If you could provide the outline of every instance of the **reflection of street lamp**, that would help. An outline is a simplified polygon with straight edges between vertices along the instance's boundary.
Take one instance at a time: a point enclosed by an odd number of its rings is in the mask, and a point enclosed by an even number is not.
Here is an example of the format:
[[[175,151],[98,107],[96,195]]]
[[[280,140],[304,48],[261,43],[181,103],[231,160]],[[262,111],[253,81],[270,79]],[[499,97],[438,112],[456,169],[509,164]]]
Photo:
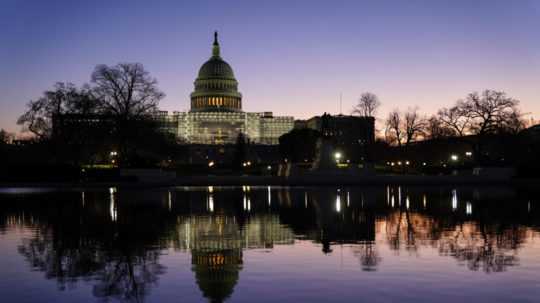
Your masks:
[[[336,211],[339,212],[341,211],[341,204],[339,192],[336,196],[336,203],[335,208],[336,206]]]

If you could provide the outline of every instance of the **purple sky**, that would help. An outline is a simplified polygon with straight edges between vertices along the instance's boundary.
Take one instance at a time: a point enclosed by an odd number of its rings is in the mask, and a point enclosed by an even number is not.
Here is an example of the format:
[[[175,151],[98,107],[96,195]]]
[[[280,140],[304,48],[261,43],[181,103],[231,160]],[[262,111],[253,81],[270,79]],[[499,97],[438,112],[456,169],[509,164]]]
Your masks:
[[[339,109],[339,93],[343,94],[343,112],[348,113],[362,91],[376,92],[383,104],[378,116],[383,118],[390,109],[418,105],[424,113],[432,113],[471,92],[488,88],[502,90],[521,101],[521,109],[540,119],[540,1],[530,0],[365,1],[144,1],[0,0],[0,127],[13,131],[20,130],[15,122],[29,100],[37,98],[57,81],[68,81],[78,84],[87,83],[95,65],[123,62],[141,62],[159,82],[159,87],[167,94],[160,107],[165,110],[187,110],[194,79],[201,64],[210,56],[213,30],[219,30],[223,57],[232,65],[244,97],[244,111],[273,111],[277,114],[304,118],[324,112],[338,113]]]

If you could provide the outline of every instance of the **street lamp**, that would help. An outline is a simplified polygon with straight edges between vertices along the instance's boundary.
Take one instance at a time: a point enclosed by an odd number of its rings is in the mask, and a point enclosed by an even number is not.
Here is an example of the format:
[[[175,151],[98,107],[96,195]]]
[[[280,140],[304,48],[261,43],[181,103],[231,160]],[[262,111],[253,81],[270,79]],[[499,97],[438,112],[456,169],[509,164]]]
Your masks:
[[[335,152],[334,156],[336,160],[336,162],[340,163],[339,162],[342,157],[342,156],[341,152]]]
[[[113,150],[109,153],[111,161],[111,163],[113,166],[116,165],[117,161],[118,152]]]
[[[451,155],[451,160],[454,161],[458,161],[459,159],[458,155],[454,154]]]

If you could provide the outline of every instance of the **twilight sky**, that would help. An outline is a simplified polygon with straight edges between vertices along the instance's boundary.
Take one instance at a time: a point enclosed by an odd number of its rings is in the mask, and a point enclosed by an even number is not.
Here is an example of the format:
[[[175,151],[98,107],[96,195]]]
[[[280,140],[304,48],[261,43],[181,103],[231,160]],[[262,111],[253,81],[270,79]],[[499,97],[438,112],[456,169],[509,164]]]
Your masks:
[[[376,92],[383,104],[378,116],[383,118],[390,109],[418,105],[423,113],[432,113],[471,92],[488,88],[502,90],[521,101],[521,109],[540,119],[540,0],[500,0],[306,1],[234,1],[144,1],[0,0],[0,127],[13,131],[20,130],[15,122],[29,100],[37,98],[57,81],[68,81],[77,84],[87,83],[96,64],[114,65],[119,62],[140,62],[159,82],[159,86],[167,95],[159,107],[165,110],[187,110],[194,79],[201,64],[210,56],[213,30],[219,30],[223,58],[232,65],[243,96],[243,106],[245,111],[273,111],[277,114],[304,118],[324,112],[339,113],[339,93],[343,94],[343,112],[348,113],[362,91]]]

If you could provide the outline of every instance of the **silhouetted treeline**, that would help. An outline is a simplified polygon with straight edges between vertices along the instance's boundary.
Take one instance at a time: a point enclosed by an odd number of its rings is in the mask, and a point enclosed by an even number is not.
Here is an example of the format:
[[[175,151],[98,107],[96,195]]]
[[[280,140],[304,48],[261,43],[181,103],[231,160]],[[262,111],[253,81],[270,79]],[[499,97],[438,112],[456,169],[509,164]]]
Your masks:
[[[42,97],[28,103],[26,112],[19,118],[18,122],[24,130],[32,134],[33,139],[20,146],[7,151],[11,164],[17,163],[28,164],[38,161],[42,164],[70,165],[75,166],[101,164],[128,166],[157,166],[160,162],[168,159],[174,147],[175,137],[161,130],[158,121],[153,117],[159,102],[165,95],[157,88],[157,81],[148,74],[140,63],[122,63],[115,66],[98,65],[91,76],[91,83],[78,87],[70,83],[58,83],[50,90],[45,91]],[[35,159],[19,156],[19,152],[31,155]]]

